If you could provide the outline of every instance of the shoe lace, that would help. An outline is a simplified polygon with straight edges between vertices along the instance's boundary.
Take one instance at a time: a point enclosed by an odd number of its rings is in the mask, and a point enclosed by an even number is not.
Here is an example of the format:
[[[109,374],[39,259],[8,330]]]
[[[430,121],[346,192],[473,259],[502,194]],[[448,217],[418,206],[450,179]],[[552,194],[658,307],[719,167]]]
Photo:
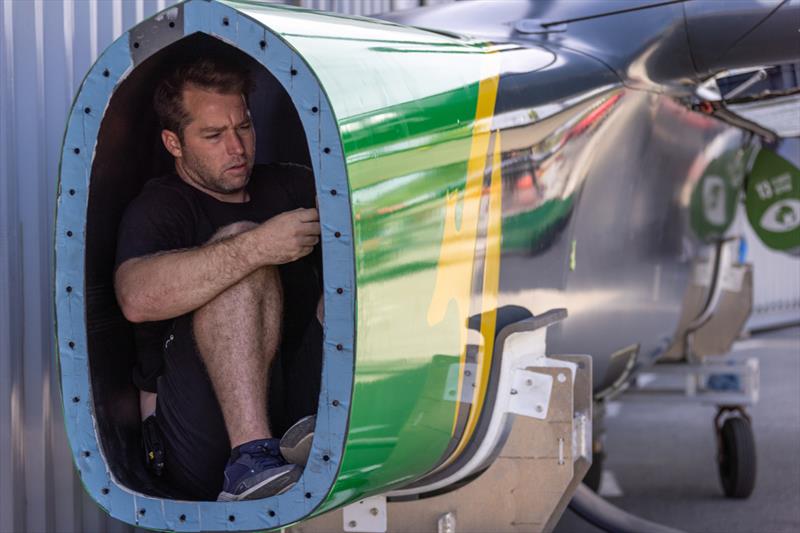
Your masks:
[[[257,450],[255,450],[249,453],[254,466],[262,469],[273,468],[271,467],[281,466],[282,462],[281,457],[273,452],[266,445],[259,445]]]

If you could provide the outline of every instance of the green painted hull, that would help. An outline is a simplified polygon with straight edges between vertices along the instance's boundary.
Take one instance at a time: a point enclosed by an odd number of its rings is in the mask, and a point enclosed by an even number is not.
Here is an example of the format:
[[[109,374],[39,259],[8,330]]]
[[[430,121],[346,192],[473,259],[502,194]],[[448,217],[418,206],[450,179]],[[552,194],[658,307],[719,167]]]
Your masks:
[[[428,32],[367,20],[233,2],[232,6],[257,19],[286,40],[304,58],[326,92],[340,130],[350,187],[356,245],[356,347],[355,376],[347,440],[338,478],[320,512],[361,496],[413,480],[438,465],[450,441],[457,403],[443,399],[452,365],[458,365],[462,350],[461,331],[466,327],[453,312],[433,327],[426,320],[434,291],[441,246],[447,194],[463,194],[478,97],[478,87],[486,61],[487,45],[480,43],[469,43]]]

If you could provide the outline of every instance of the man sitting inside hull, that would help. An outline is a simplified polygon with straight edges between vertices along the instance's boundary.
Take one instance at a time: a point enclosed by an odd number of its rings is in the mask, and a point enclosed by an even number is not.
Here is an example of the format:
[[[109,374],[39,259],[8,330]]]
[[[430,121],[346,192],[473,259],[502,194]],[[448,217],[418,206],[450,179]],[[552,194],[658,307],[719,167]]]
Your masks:
[[[255,165],[255,133],[247,102],[251,83],[247,70],[226,59],[204,59],[181,65],[159,83],[153,102],[162,128],[161,141],[174,160],[174,173],[150,179],[125,212],[119,229],[115,279],[116,296],[126,318],[134,323],[138,360],[133,379],[139,390],[143,418],[154,424],[163,439],[166,480],[181,498],[226,501],[265,497],[287,491],[300,477],[314,424],[313,417],[304,417],[285,433],[283,443],[272,435],[267,403],[278,396],[268,386],[271,365],[278,354],[286,372],[314,374],[315,364],[304,370],[302,361],[316,358],[321,350],[321,294],[317,260],[320,229],[310,170],[297,164]],[[317,398],[296,402],[281,397],[293,421],[314,411]],[[319,383],[319,375],[308,375],[309,381]]]

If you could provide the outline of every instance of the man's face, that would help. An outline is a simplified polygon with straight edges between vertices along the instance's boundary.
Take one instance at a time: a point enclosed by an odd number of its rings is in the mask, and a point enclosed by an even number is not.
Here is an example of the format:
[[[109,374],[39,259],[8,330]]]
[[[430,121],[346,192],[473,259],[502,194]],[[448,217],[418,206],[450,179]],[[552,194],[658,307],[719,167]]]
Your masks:
[[[189,85],[183,91],[183,104],[190,120],[184,130],[182,141],[172,132],[166,131],[161,133],[166,147],[176,159],[176,169],[181,177],[192,185],[223,201],[242,201],[246,199],[243,195],[253,167],[255,154],[255,134],[244,98],[241,94],[224,94],[205,90]]]

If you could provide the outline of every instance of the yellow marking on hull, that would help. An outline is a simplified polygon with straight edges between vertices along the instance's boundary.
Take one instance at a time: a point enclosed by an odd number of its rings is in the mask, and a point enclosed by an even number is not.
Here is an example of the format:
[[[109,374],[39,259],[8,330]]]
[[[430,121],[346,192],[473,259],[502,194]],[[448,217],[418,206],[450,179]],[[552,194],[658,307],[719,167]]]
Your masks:
[[[457,192],[448,193],[446,200],[444,232],[439,258],[435,285],[427,316],[428,325],[432,327],[443,321],[451,302],[455,301],[460,335],[459,344],[460,348],[459,379],[456,398],[461,399],[467,340],[468,319],[481,194],[491,131],[490,131],[499,80],[499,63],[496,54],[489,53],[479,82],[477,106],[467,167],[466,185],[462,195]],[[457,400],[451,433],[455,431],[461,405]],[[457,210],[461,196],[460,228],[456,224]]]
[[[484,404],[493,357],[494,340],[495,336],[501,243],[502,197],[501,147],[499,130],[495,138],[492,160],[492,168],[489,192],[489,202],[486,250],[481,301],[481,333],[484,343],[480,346],[476,368],[476,385],[472,404],[465,429],[458,446],[451,456],[454,458],[458,457],[472,437]]]

